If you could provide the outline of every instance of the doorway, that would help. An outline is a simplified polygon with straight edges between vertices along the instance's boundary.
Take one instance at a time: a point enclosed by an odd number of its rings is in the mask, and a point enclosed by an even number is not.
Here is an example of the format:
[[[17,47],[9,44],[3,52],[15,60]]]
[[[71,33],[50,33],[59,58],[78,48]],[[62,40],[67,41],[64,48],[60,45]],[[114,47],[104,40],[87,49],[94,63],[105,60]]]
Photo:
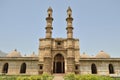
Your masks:
[[[64,62],[64,58],[61,54],[57,54],[54,58],[53,67],[53,73],[64,73],[65,72],[64,69],[65,71],[64,67],[65,69],[64,64],[65,66]]]
[[[26,73],[26,64],[24,63],[23,62],[20,69],[20,73]]]
[[[91,70],[92,74],[97,74],[97,68],[95,64],[93,63],[91,66]]]
[[[2,73],[8,73],[8,67],[9,67],[8,63],[5,63],[3,67]]]

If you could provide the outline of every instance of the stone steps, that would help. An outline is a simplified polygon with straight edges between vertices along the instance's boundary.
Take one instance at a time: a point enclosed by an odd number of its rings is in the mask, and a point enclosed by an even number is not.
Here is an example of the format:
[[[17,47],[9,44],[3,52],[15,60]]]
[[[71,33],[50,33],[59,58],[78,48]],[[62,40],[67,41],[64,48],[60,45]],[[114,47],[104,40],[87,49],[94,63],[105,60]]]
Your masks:
[[[65,74],[53,74],[54,78],[53,80],[64,80],[64,77],[63,79],[64,75]]]

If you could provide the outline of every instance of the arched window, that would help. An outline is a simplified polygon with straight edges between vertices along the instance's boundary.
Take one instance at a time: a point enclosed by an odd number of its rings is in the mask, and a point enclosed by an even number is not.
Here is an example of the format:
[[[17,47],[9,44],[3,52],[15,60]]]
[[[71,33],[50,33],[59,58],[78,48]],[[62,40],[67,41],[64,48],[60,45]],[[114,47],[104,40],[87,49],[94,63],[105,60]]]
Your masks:
[[[97,69],[95,64],[93,63],[91,66],[91,70],[92,74],[97,74]]]
[[[2,73],[8,73],[8,67],[9,67],[8,63],[5,63],[3,67]]]
[[[109,74],[114,74],[114,69],[112,64],[109,64]]]
[[[26,64],[24,63],[23,62],[20,69],[20,73],[26,73]]]

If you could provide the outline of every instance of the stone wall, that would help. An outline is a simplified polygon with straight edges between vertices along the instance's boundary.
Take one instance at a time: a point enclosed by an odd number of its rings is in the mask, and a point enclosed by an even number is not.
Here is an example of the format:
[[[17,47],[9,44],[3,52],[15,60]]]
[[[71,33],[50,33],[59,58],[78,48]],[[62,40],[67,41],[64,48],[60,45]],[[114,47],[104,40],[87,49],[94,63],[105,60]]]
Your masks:
[[[120,58],[105,58],[107,59],[103,58],[104,59],[100,58],[102,59],[96,58],[83,58],[85,59],[80,59],[79,64],[80,62],[80,68],[79,66],[80,74],[92,74],[92,72],[91,65],[94,64],[96,65],[97,73],[97,74],[102,75],[119,75],[120,73]],[[113,67],[113,69],[114,73],[109,73],[110,69],[109,71],[109,67],[110,63]]]
[[[31,58],[33,57],[29,58],[31,57],[27,58],[29,57],[17,58],[13,58],[15,57],[11,58],[10,57],[8,58],[4,57],[6,58],[0,58],[0,73],[5,73],[3,72],[4,64],[7,63],[8,63],[8,72],[5,74],[12,75],[10,74],[14,75],[18,75],[22,73],[20,73],[21,66],[24,62],[26,65],[26,72],[21,74],[33,75],[38,74],[38,68],[39,70],[38,63],[38,58]]]

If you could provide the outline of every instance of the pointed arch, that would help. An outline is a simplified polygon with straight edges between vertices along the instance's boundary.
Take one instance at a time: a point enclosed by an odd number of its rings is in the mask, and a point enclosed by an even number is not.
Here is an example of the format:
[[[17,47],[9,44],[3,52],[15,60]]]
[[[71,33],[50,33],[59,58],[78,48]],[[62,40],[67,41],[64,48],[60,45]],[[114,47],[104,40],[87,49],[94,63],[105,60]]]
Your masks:
[[[112,64],[109,64],[109,74],[114,74],[114,68]]]
[[[26,63],[22,63],[21,65],[20,72],[21,73],[26,73]]]
[[[55,55],[53,65],[53,73],[64,73],[65,71],[65,67],[64,58],[62,54],[58,53],[59,54]]]
[[[2,73],[8,73],[9,64],[7,63],[5,63],[3,67]]]
[[[95,64],[93,63],[91,66],[91,73],[93,74],[97,74],[97,68]]]

